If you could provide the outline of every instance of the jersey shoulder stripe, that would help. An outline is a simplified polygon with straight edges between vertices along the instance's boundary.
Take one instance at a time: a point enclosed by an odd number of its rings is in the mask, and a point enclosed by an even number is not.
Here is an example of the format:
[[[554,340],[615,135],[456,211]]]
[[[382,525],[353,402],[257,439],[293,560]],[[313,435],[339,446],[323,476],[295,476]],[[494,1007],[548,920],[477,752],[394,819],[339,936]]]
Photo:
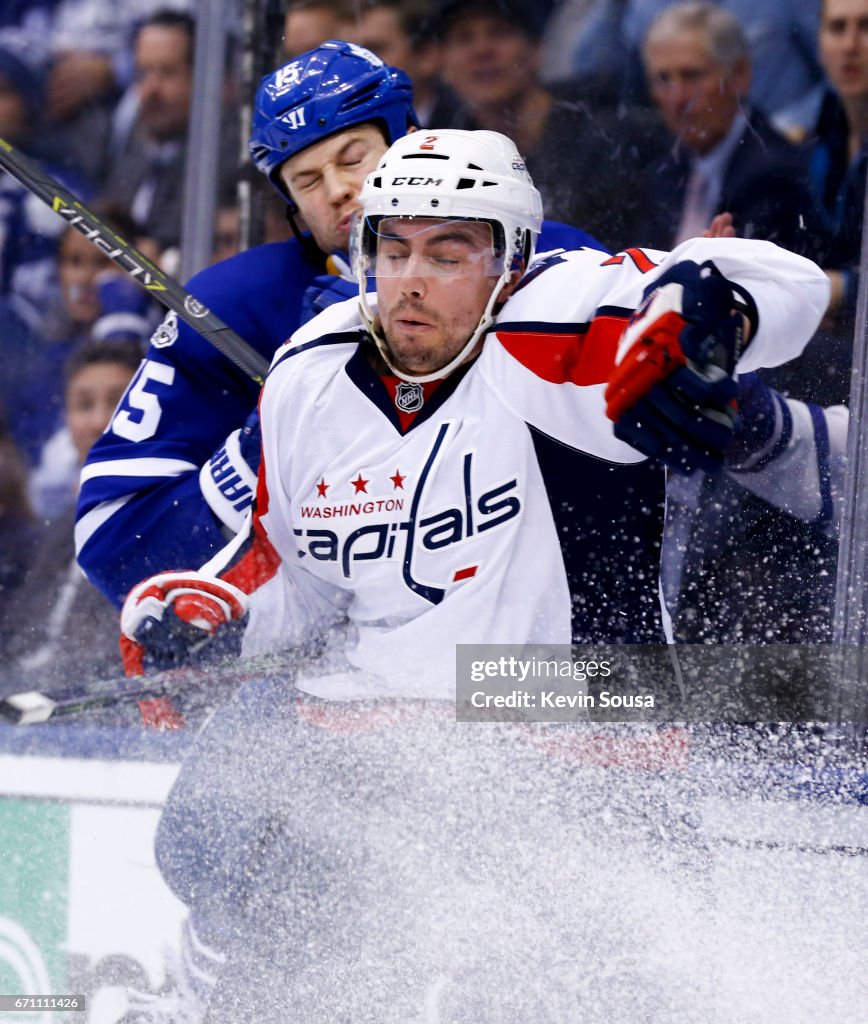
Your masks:
[[[279,351],[269,372],[273,373],[278,366],[295,356],[315,349],[339,345],[358,345],[361,335],[361,329],[352,331],[330,334],[320,338],[298,344],[289,343]]]
[[[607,307],[607,311],[601,310],[590,323],[576,324],[554,324],[538,322],[514,322],[497,325],[496,333],[504,349],[524,366],[545,381],[556,384],[571,383],[581,386],[605,384],[615,364],[618,342],[628,321],[630,311]]]

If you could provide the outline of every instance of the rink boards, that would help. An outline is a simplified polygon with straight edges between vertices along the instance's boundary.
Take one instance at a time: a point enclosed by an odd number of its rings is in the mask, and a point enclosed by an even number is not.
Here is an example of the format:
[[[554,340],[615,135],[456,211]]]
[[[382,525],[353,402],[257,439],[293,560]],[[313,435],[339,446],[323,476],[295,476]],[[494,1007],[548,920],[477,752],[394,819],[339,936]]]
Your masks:
[[[126,984],[160,987],[166,954],[176,946],[184,908],[164,884],[153,860],[153,838],[162,805],[178,771],[179,764],[0,754],[0,992],[98,993],[87,1015],[5,1014],[4,1021],[86,1020],[91,1024],[112,1022],[112,992],[105,990],[106,978]],[[835,996],[850,1005],[868,1007],[861,985],[848,991],[847,985],[859,972],[847,961],[865,948],[839,916],[847,903],[846,915],[861,933],[868,915],[868,805],[732,795],[723,784],[718,792],[706,791],[696,803],[712,863],[710,876],[723,917],[715,922],[716,976],[732,971],[734,990],[744,994],[747,1015],[757,1010],[752,997],[763,1004],[766,1020],[808,1021],[826,1005],[823,994],[837,964],[846,983]],[[823,945],[824,969],[808,967],[817,938]],[[786,992],[793,992],[793,1005],[787,1005]],[[697,973],[695,962],[684,970]]]

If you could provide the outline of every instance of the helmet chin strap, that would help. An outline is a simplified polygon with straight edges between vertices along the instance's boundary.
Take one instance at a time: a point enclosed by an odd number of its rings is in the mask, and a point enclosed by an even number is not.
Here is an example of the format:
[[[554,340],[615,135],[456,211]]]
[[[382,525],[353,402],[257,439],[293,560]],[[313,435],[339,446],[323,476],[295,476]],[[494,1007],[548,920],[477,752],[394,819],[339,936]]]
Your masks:
[[[501,292],[512,276],[511,269],[505,269],[493,289],[479,322],[466,343],[457,355],[444,366],[428,374],[411,375],[397,368],[391,359],[387,344],[381,330],[381,326],[371,312],[365,291],[360,289],[360,310],[362,319],[382,358],[391,372],[404,382],[420,384],[446,378],[467,360],[482,335],[489,330],[495,321],[494,307]]]

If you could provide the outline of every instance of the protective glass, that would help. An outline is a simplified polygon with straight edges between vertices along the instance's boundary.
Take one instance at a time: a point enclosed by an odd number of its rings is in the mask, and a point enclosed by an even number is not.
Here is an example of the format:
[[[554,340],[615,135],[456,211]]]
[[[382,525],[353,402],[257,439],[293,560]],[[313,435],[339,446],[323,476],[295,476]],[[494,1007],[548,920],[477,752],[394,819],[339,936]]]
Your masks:
[[[419,277],[457,280],[470,276],[484,276],[499,277],[503,272],[503,254],[495,245],[492,225],[485,221],[463,218],[444,219],[412,217],[368,217],[354,234],[358,251],[352,255],[360,261],[366,275],[381,278]]]

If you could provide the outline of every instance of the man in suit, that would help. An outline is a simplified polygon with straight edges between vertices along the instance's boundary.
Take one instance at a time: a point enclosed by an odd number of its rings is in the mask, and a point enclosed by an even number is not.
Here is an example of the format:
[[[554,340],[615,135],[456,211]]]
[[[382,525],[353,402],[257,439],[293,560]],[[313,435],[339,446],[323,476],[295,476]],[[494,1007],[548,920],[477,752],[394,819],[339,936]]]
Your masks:
[[[752,75],[749,45],[742,26],[729,12],[709,2],[692,0],[667,7],[652,24],[644,43],[643,56],[651,95],[674,142],[661,159],[648,166],[647,186],[654,199],[648,221],[640,231],[638,241],[665,248],[702,233],[714,215],[725,211],[732,214],[735,230],[740,237],[764,238],[805,255],[815,255],[811,235],[816,222],[801,153],[776,131],[761,112],[746,102]]]
[[[138,28],[133,47],[138,114],[130,134],[109,162],[104,190],[107,200],[128,210],[147,235],[156,239],[163,249],[180,244],[184,176],[192,100],[195,23],[188,14],[164,9],[153,15]],[[226,116],[219,163],[220,185],[233,173],[237,163],[237,120]]]

